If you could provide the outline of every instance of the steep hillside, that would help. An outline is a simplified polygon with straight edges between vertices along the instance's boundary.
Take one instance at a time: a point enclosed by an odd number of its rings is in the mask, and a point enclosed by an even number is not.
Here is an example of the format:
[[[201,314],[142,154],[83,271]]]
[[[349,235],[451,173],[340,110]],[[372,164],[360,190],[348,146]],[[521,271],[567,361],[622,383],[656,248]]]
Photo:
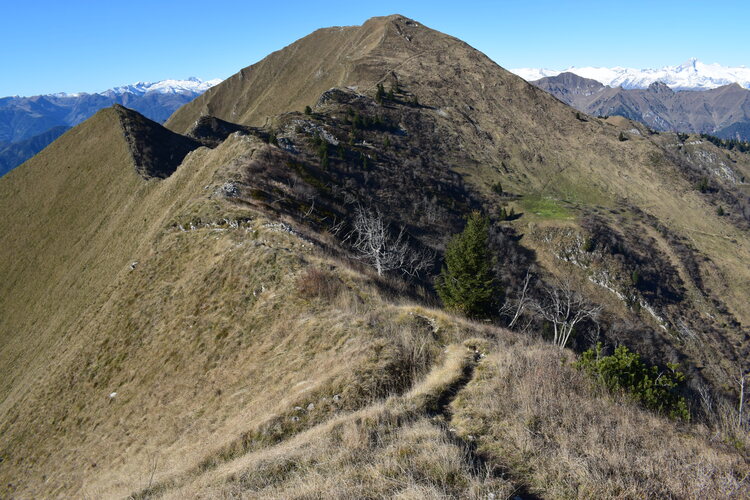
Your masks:
[[[595,116],[617,115],[641,122],[656,130],[689,133],[706,133],[726,139],[750,140],[750,136],[745,133],[750,121],[750,91],[735,83],[708,90],[676,92],[663,83],[655,82],[646,89],[625,89],[621,87],[612,88],[571,73],[563,73],[557,76],[543,78],[532,83],[579,110]]]
[[[750,175],[750,156],[696,138],[654,133],[621,117],[601,120],[583,115],[504,70],[466,44],[399,16],[371,19],[362,26],[320,30],[239,73],[178,112],[163,127],[124,107],[108,108],[62,136],[39,155],[0,180],[0,274],[0,342],[0,497],[188,498],[192,497],[335,498],[675,497],[746,496],[749,470],[747,431],[728,408],[736,402],[735,378],[748,353],[749,211],[744,177]],[[562,281],[604,308],[598,320],[581,323],[569,347],[582,351],[598,339],[609,345],[626,344],[660,366],[677,361],[690,380],[684,390],[692,422],[675,422],[640,407],[623,392],[606,393],[572,365],[575,353],[546,343],[549,325],[530,307],[510,332],[508,317],[495,310],[491,322],[474,322],[442,311],[433,288],[448,238],[461,230],[473,209],[489,214],[495,273],[506,305],[517,299],[530,275],[529,296],[539,300]],[[361,247],[364,223],[381,224],[402,255],[393,269],[383,271]]]

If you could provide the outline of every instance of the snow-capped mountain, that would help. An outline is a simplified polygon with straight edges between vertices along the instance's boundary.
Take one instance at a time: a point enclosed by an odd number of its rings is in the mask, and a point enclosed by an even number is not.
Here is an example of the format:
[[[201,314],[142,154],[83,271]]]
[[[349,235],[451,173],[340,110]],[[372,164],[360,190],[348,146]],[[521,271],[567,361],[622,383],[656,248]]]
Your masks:
[[[611,87],[622,87],[626,89],[645,89],[651,84],[658,81],[664,83],[675,90],[703,90],[715,88],[733,83],[737,83],[745,88],[750,88],[750,68],[744,66],[734,67],[728,67],[717,64],[705,64],[693,58],[677,66],[667,66],[657,69],[639,69],[619,67],[608,68],[602,67],[572,67],[562,70],[537,69],[533,68],[522,68],[509,70],[530,82],[546,77],[556,76],[564,72],[573,73],[582,77],[592,79]]]
[[[221,79],[214,79],[205,81],[195,77],[191,77],[185,80],[176,80],[170,79],[157,82],[138,82],[131,85],[116,87],[105,92],[112,92],[119,95],[125,93],[130,93],[142,95],[148,92],[157,92],[165,94],[188,93],[202,93],[221,82]]]
[[[128,93],[140,96],[150,92],[155,92],[163,94],[198,94],[202,93],[221,82],[221,79],[202,80],[196,77],[190,77],[183,80],[170,79],[153,82],[138,82],[133,84],[115,87],[101,92],[96,93],[104,96],[121,95]],[[87,94],[82,92],[74,93],[62,93],[52,94],[59,98],[70,97],[79,97]]]

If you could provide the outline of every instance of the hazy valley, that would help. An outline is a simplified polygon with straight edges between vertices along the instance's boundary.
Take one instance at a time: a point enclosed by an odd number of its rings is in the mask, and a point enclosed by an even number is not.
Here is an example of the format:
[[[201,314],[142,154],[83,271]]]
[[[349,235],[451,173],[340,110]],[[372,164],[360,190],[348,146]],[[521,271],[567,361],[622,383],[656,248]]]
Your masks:
[[[87,119],[101,109],[117,104],[131,108],[158,122],[164,122],[176,109],[185,104],[213,85],[217,84],[220,80],[203,81],[196,78],[185,80],[169,80],[153,83],[142,82],[93,94],[84,93],[68,94],[63,93],[28,97],[15,96],[0,98],[0,177],[36,154],[67,130]]]

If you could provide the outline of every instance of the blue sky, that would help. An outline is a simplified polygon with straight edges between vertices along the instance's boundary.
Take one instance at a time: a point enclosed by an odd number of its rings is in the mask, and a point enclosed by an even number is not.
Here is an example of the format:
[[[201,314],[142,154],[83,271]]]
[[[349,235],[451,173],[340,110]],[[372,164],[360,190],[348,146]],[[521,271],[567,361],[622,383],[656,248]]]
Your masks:
[[[226,77],[320,27],[359,24],[371,16],[401,13],[430,27],[461,38],[507,68],[540,67],[559,69],[574,65],[649,67],[678,64],[691,57],[727,65],[750,65],[748,25],[750,2],[733,0],[720,2],[678,1],[493,1],[330,1],[326,2],[203,0],[129,0],[125,2],[46,0],[24,1],[4,0],[0,12],[0,69],[0,96],[83,91],[93,92],[128,83],[195,76],[207,79]]]

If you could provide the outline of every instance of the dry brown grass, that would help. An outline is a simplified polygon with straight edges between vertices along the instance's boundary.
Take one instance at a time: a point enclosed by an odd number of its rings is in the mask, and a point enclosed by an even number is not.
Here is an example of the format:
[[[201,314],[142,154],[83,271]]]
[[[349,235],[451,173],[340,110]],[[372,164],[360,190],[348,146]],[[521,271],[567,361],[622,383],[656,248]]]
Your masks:
[[[342,286],[341,280],[336,276],[330,272],[314,267],[310,267],[301,274],[297,280],[297,285],[298,291],[301,296],[309,299],[316,298],[320,298],[324,300],[331,300],[335,298],[341,290]]]
[[[545,345],[532,345],[524,348],[499,349],[482,362],[474,379],[454,403],[456,414],[454,422],[462,434],[476,436],[479,450],[510,471],[514,477],[524,478],[535,492],[554,498],[749,498],[748,475],[750,467],[745,459],[730,448],[706,438],[712,434],[705,428],[697,425],[680,425],[642,410],[627,401],[602,395],[592,388],[591,381],[570,365],[574,358],[570,353]]]
[[[0,486],[1,497],[122,497],[132,493],[189,497],[480,497],[495,492],[500,499],[524,484],[549,497],[744,496],[745,457],[707,439],[700,426],[680,426],[598,394],[569,365],[571,355],[427,308],[404,303],[361,270],[346,267],[251,209],[213,193],[233,176],[233,160],[258,150],[254,139],[232,136],[215,150],[197,149],[168,180],[148,183],[136,175],[112,113],[103,112],[0,181],[0,196],[7,211],[0,220],[0,299]],[[683,234],[689,231],[698,250],[712,258],[718,271],[705,277],[743,321],[747,318],[748,238],[714,212],[672,166],[647,161],[656,148],[649,137],[620,142],[615,128],[597,121],[581,122],[565,107],[450,38],[380,20],[363,29],[327,30],[226,82],[213,112],[232,121],[262,122],[266,115],[304,106],[335,83],[359,84],[362,92],[397,66],[400,84],[417,94],[426,114],[435,112],[440,138],[452,137],[461,145],[460,172],[479,191],[500,178],[498,165],[508,165],[507,188],[557,202],[609,205],[625,197]],[[490,353],[450,411],[443,407],[468,378],[475,351],[462,344],[469,337],[481,338],[466,344]],[[212,90],[172,124],[189,127],[189,115],[218,95]],[[521,232],[534,224],[572,224],[529,215],[515,224]],[[486,454],[486,468],[478,467],[470,442]],[[319,58],[330,64],[313,86],[307,77],[320,71]],[[541,261],[555,267],[554,256],[540,248]],[[238,228],[220,224],[227,217],[245,220]],[[466,441],[454,439],[449,426],[457,427]],[[496,478],[497,471],[506,471],[512,479]],[[447,79],[453,69],[465,76]]]
[[[489,493],[498,498],[506,498],[516,489],[511,483],[492,474],[492,470],[477,463],[469,447],[454,436],[446,425],[443,415],[434,415],[435,404],[463,378],[466,367],[473,363],[475,340],[463,344],[453,344],[448,347],[425,379],[403,396],[394,396],[353,413],[342,415],[302,433],[277,447],[246,455],[202,476],[190,478],[180,487],[169,491],[165,498],[392,498],[488,498]]]

